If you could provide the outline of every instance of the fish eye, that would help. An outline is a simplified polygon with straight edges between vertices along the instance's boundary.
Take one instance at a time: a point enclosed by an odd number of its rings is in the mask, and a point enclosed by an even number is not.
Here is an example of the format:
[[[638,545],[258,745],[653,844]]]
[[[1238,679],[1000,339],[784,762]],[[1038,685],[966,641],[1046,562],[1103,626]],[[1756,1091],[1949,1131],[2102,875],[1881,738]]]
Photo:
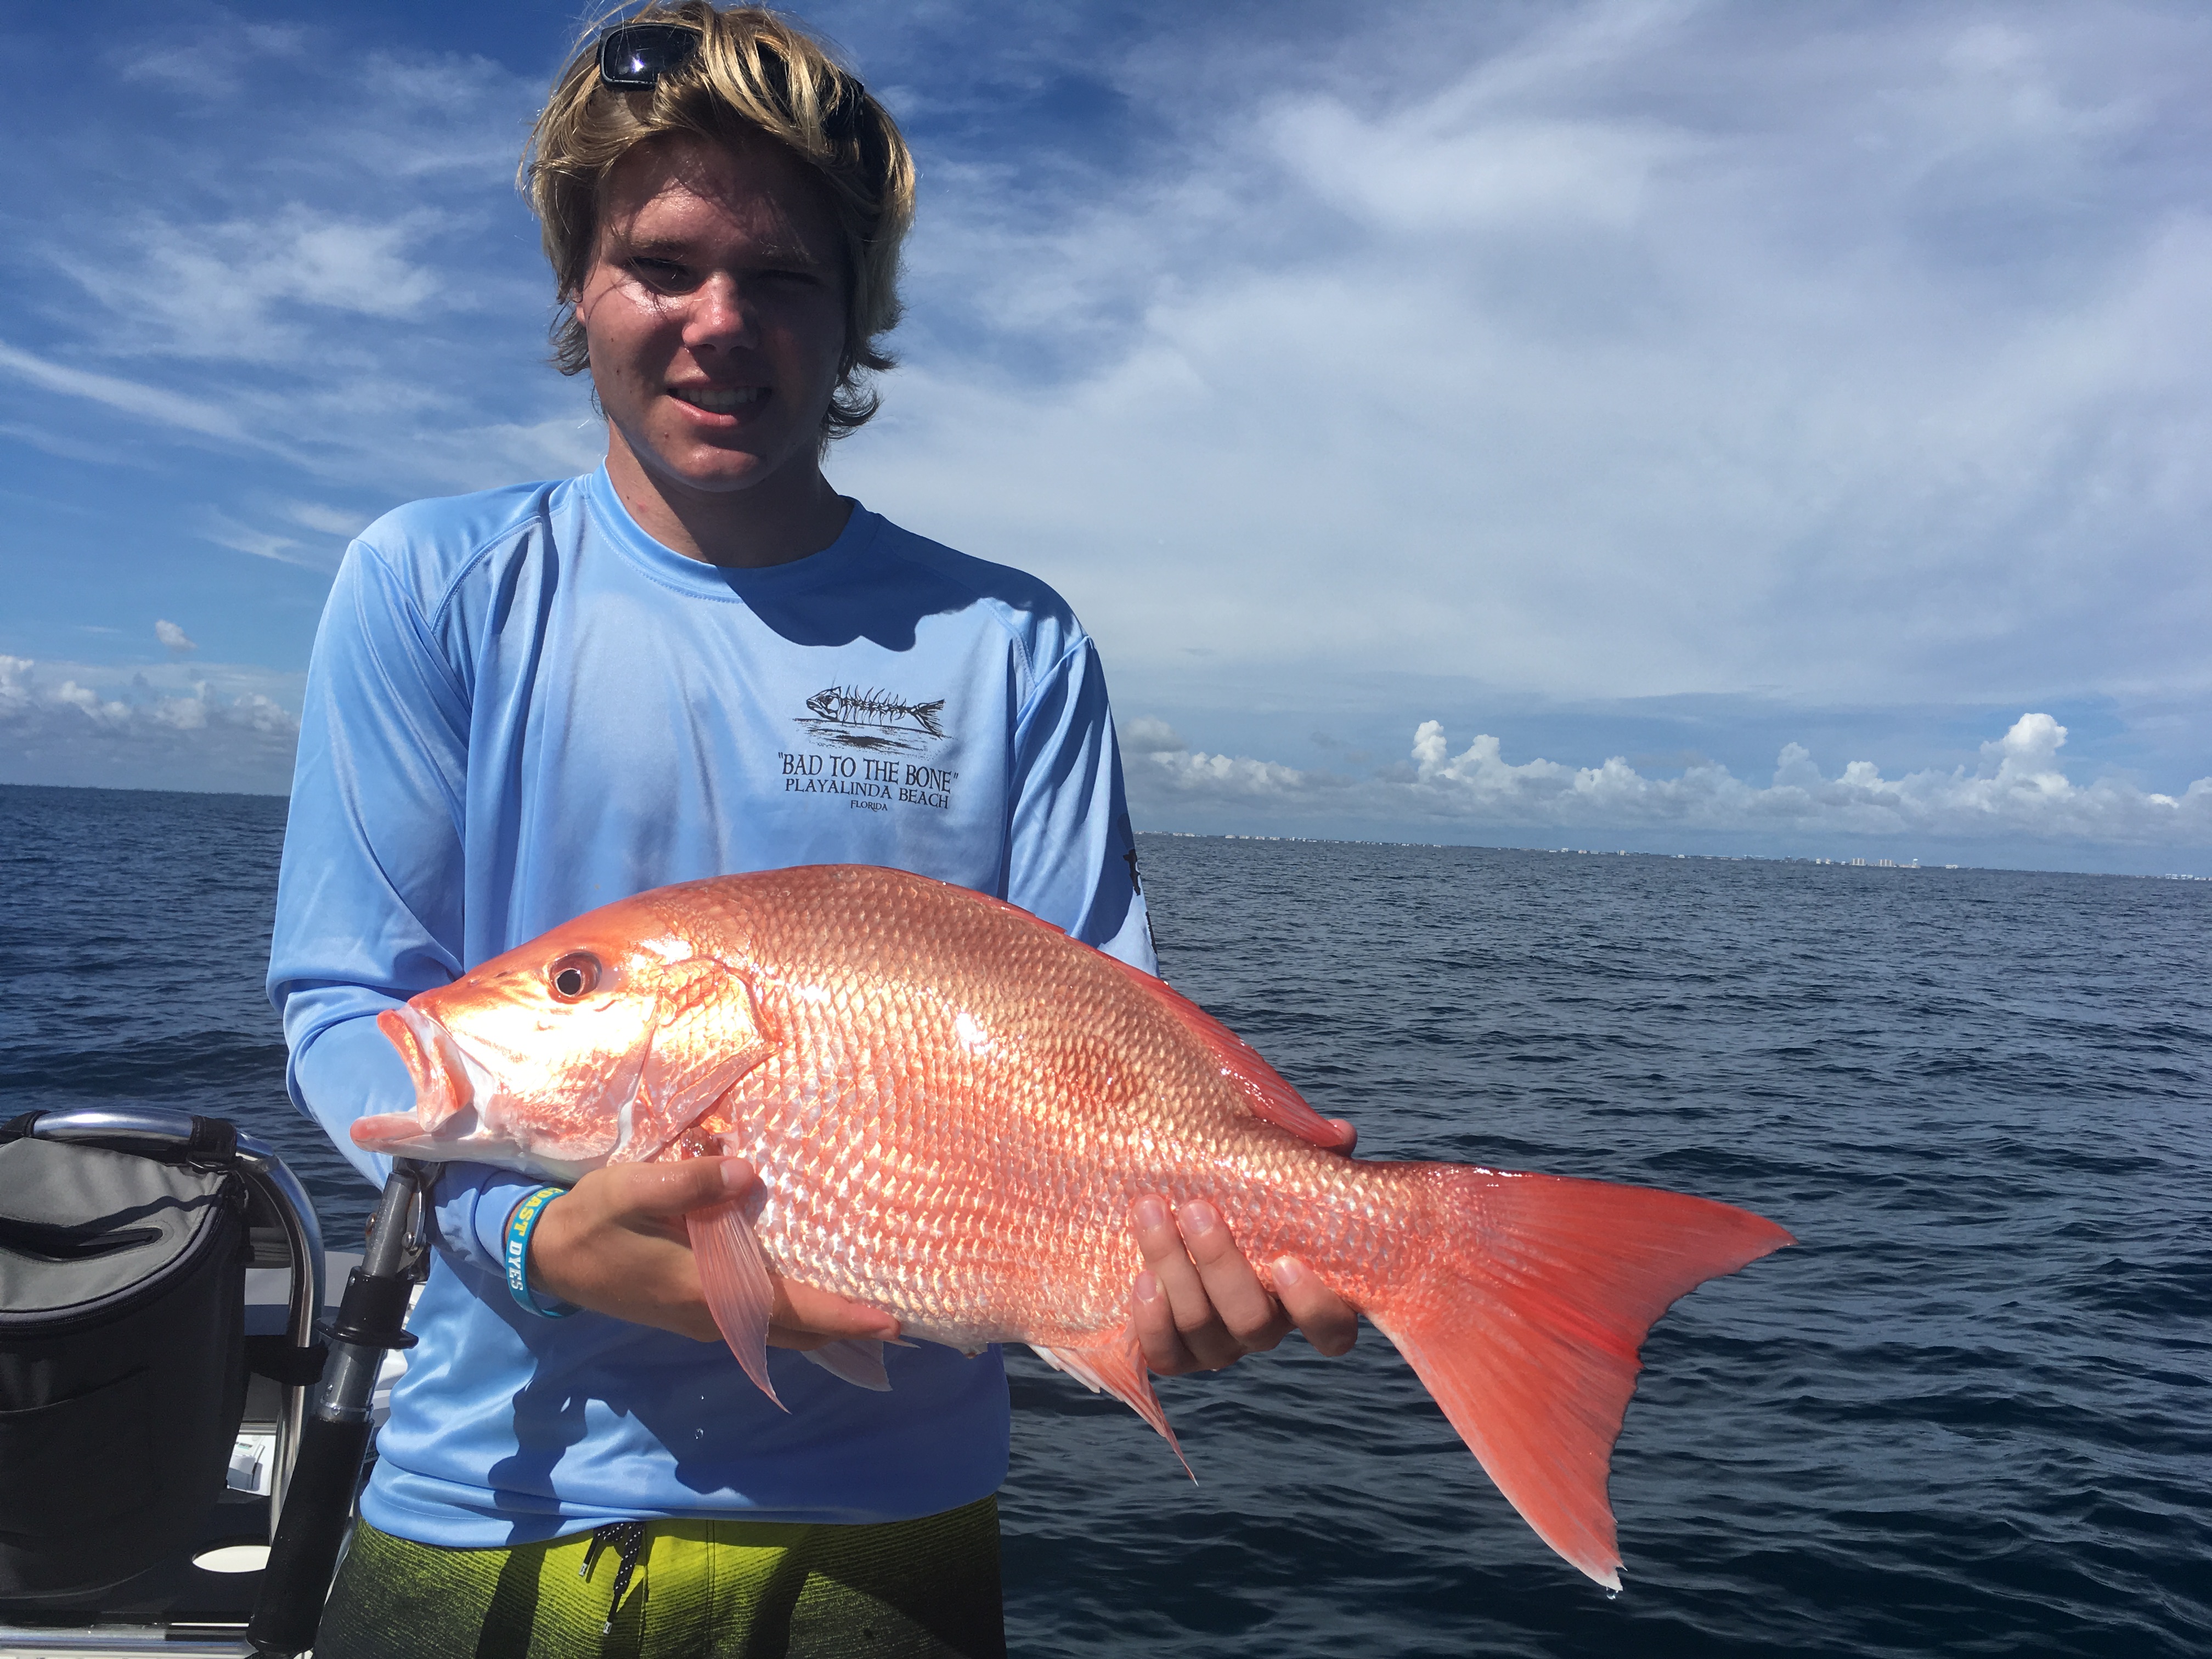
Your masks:
[[[596,957],[588,952],[578,951],[562,956],[550,965],[546,971],[552,994],[557,1000],[574,1002],[587,995],[599,985],[602,967]]]

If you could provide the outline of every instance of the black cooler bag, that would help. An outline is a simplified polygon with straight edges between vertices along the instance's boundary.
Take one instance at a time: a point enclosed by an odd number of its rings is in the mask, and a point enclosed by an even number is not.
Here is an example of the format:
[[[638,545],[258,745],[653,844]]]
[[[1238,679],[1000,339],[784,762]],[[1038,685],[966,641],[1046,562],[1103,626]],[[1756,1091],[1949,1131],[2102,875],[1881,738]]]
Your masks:
[[[0,1603],[65,1602],[128,1579],[189,1547],[222,1492],[245,1400],[243,1277],[248,1256],[244,1181],[232,1170],[23,1137],[21,1120],[0,1127]]]

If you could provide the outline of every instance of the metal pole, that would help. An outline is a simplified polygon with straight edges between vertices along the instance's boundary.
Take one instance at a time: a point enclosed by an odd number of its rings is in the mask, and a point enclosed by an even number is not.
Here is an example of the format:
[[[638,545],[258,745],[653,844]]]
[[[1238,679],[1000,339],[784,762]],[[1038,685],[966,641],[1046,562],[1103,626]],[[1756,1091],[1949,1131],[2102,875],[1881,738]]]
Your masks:
[[[289,1304],[288,1336],[294,1349],[312,1348],[326,1294],[324,1249],[318,1218],[297,1178],[274,1152],[255,1137],[240,1135],[238,1164],[248,1181],[263,1188],[284,1231],[293,1264]],[[287,1385],[283,1390],[270,1492],[270,1533],[273,1540],[288,1489],[293,1461],[296,1456],[309,1389]]]
[[[320,1388],[303,1425],[286,1501],[280,1516],[247,1636],[257,1654],[293,1656],[312,1647],[341,1547],[347,1533],[371,1429],[371,1397],[385,1352],[415,1344],[404,1325],[412,1290],[427,1273],[427,1255],[418,1232],[432,1176],[426,1165],[397,1159],[380,1200],[363,1265],[350,1274],[336,1321],[329,1330],[331,1353]]]

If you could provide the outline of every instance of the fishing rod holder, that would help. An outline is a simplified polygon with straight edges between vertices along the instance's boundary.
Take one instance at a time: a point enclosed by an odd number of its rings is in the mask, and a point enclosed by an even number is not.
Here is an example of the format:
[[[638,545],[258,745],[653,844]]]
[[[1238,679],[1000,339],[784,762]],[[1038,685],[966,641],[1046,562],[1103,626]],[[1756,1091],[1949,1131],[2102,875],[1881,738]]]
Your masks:
[[[350,1524],[372,1429],[373,1394],[386,1353],[415,1346],[404,1324],[414,1291],[428,1276],[429,1259],[428,1212],[434,1170],[419,1162],[396,1159],[373,1218],[363,1264],[350,1273],[335,1317],[323,1331],[331,1350],[320,1385],[304,1423],[288,1503],[278,1522],[247,1636],[257,1655],[289,1656],[312,1647],[338,1558]]]

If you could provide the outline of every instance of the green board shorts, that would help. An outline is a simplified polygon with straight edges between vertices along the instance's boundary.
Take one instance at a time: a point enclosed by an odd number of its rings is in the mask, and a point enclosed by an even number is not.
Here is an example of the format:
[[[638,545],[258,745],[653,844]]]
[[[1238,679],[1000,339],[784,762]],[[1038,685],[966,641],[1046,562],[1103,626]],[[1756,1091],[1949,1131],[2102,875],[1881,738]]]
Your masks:
[[[999,1659],[1005,1655],[997,1500],[988,1498],[957,1510],[911,1521],[867,1525],[783,1524],[717,1520],[637,1522],[517,1548],[454,1549],[410,1542],[357,1522],[317,1635],[315,1659]]]

